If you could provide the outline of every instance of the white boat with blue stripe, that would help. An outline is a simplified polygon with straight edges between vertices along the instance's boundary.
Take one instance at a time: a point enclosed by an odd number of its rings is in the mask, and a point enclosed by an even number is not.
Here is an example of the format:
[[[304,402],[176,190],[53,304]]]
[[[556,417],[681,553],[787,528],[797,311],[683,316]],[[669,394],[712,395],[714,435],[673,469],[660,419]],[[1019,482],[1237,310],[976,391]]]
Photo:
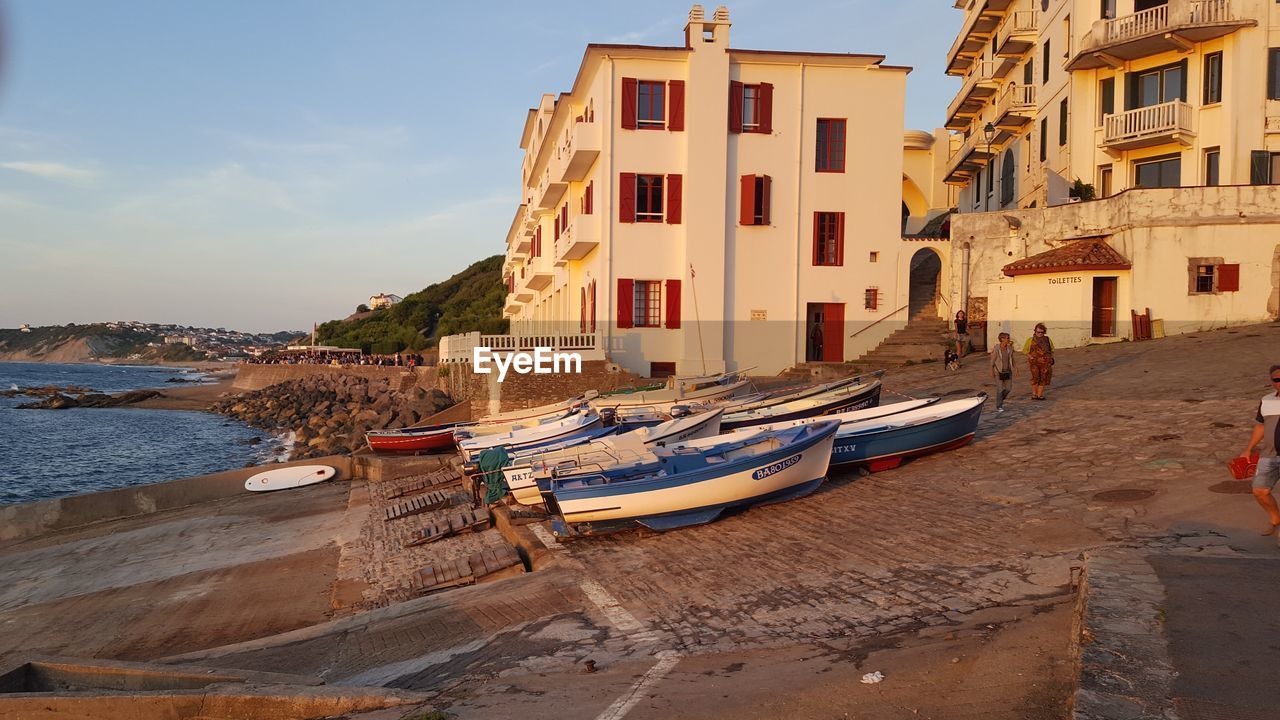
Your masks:
[[[706,448],[693,447],[661,448],[652,451],[657,460],[616,465],[599,472],[562,476],[551,480],[549,508],[564,520],[553,524],[553,530],[560,535],[606,532],[638,524],[658,531],[712,522],[727,510],[797,498],[813,492],[825,481],[838,421],[822,421],[776,432],[756,433],[735,442],[722,442]]]

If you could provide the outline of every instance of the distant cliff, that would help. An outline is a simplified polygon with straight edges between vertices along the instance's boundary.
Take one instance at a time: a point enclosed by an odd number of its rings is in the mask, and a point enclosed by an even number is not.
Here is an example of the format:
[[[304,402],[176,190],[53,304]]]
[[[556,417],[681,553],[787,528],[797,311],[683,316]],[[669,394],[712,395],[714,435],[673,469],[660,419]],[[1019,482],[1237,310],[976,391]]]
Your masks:
[[[509,324],[501,315],[506,292],[501,273],[503,255],[496,255],[477,262],[449,278],[403,298],[401,302],[390,307],[361,313],[346,319],[327,322],[318,327],[318,342],[381,354],[418,350],[436,345],[440,336],[473,331],[488,333],[505,333]]]
[[[111,328],[104,324],[35,327],[26,332],[12,329],[0,329],[0,360],[76,363],[81,362],[122,360],[129,359],[142,362],[180,361],[206,359],[206,354],[185,345],[163,345],[163,334],[131,328]]]

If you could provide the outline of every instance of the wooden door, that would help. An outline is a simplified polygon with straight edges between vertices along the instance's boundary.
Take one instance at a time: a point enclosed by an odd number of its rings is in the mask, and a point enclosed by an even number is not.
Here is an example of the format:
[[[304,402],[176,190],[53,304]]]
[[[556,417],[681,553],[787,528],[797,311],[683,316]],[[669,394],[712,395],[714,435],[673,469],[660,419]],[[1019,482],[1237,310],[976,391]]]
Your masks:
[[[1093,279],[1092,326],[1092,337],[1115,337],[1117,284],[1117,277],[1098,277]]]
[[[823,318],[823,354],[822,361],[827,362],[843,362],[844,312],[844,304],[826,303],[824,307]]]

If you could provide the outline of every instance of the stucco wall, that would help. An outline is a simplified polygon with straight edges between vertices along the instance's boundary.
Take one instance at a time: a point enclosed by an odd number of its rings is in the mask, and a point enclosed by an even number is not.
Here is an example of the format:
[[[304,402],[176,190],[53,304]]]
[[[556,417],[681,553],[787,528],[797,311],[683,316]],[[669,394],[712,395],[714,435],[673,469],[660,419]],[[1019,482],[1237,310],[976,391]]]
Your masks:
[[[1131,190],[1103,200],[1049,208],[954,216],[952,230],[951,296],[958,307],[964,274],[964,248],[969,247],[970,298],[984,298],[1009,281],[1001,271],[1006,264],[1082,238],[1105,236],[1109,244],[1133,263],[1130,305],[1118,308],[1120,320],[1127,320],[1129,311],[1151,308],[1155,318],[1164,319],[1166,332],[1172,334],[1233,324],[1263,321],[1275,317],[1278,305],[1277,253],[1280,248],[1280,185]],[[1240,291],[1198,295],[1188,293],[1188,259],[1200,257],[1222,258],[1223,263],[1240,264]],[[1001,301],[1000,309],[1010,317],[999,318],[992,307],[992,323],[1033,321],[1038,310]]]

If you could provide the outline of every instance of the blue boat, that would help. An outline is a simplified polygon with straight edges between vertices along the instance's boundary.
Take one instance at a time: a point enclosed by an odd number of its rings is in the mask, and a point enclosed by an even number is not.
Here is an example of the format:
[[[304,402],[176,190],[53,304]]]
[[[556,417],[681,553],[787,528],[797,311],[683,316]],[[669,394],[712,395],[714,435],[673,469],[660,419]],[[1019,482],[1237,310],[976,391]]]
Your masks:
[[[973,397],[933,404],[885,417],[841,425],[836,435],[831,458],[831,466],[861,466],[873,472],[897,468],[905,459],[961,447],[973,440],[986,396],[985,392]]]
[[[595,472],[558,477],[550,482],[550,509],[561,516],[563,523],[553,523],[553,530],[561,535],[606,532],[638,524],[659,531],[711,522],[727,510],[804,497],[825,481],[838,421],[824,421],[773,432],[751,434],[740,440],[703,447],[660,448],[652,452],[657,460],[618,465]]]

